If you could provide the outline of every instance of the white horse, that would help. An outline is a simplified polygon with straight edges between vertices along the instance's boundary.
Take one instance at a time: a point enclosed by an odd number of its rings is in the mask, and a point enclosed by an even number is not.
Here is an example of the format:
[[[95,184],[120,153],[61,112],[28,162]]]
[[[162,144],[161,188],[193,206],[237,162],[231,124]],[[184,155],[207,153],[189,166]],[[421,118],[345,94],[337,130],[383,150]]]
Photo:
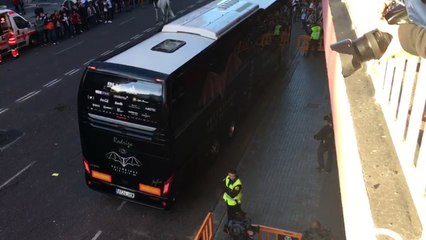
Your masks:
[[[169,17],[172,18],[176,17],[175,16],[171,8],[170,4],[170,0],[152,0],[153,3],[156,15],[156,22],[160,21],[159,20],[158,13],[158,9],[160,9],[162,13],[162,17],[163,23],[167,23],[169,21]]]

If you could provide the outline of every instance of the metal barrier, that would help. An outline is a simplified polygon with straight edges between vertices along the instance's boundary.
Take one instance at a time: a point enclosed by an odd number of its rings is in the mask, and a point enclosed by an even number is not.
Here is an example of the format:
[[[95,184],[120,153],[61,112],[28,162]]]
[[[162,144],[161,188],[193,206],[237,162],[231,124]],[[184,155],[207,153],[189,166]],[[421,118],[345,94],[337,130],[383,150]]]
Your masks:
[[[279,229],[265,226],[261,225],[257,225],[259,226],[258,240],[264,240],[262,239],[269,240],[302,240],[302,233],[300,233]]]
[[[253,224],[252,226],[255,226],[259,228],[259,230],[257,239],[260,240],[302,240],[302,233],[299,233],[285,230],[261,225],[257,225]],[[213,240],[213,215],[210,211],[205,218],[200,228],[194,238],[194,240]]]
[[[194,240],[212,240],[213,238],[213,220],[212,216],[213,216],[211,212],[209,212],[205,218],[202,225],[201,226],[196,235],[194,238]]]
[[[424,174],[426,170],[426,145],[424,140],[426,139],[425,127],[426,121],[426,95],[424,90],[426,87],[426,59],[424,59],[406,54],[402,56],[395,56],[394,58],[377,61],[371,72],[372,80],[375,87],[376,99],[381,107],[397,154],[407,183],[420,220],[423,226],[426,226],[426,213],[424,210],[426,207],[426,175]],[[423,232],[423,237],[426,237],[426,232]]]

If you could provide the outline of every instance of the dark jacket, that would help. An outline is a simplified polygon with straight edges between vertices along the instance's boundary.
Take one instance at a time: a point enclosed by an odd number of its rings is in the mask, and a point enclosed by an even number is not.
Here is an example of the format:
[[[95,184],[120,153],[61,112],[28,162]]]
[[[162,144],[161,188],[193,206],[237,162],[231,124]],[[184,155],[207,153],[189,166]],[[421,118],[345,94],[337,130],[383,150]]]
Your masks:
[[[334,132],[333,127],[328,124],[324,126],[314,135],[314,139],[317,140],[319,140],[322,147],[326,147],[329,148],[334,147]]]
[[[401,24],[398,29],[398,32],[400,43],[403,49],[407,52],[411,54],[419,56],[423,58],[426,58],[426,28],[424,28],[413,23],[409,23],[405,24]]]

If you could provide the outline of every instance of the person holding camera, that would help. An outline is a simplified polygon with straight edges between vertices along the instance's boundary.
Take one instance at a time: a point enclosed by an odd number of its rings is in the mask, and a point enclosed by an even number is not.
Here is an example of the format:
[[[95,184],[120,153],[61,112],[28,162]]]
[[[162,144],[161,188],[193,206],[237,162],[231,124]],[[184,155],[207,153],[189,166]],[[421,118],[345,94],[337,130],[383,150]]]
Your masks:
[[[407,52],[411,54],[426,58],[426,0],[405,0],[405,3],[409,19],[412,21],[408,23],[401,24],[398,29],[398,34],[401,46]]]
[[[332,119],[331,114],[326,116],[323,119],[327,121],[327,125],[323,126],[314,136],[314,139],[319,141],[319,144],[317,150],[317,157],[318,165],[317,170],[320,172],[324,172],[328,174],[329,173],[331,169],[332,161],[335,151],[334,140],[334,133]],[[327,162],[324,162],[324,154],[327,153]]]

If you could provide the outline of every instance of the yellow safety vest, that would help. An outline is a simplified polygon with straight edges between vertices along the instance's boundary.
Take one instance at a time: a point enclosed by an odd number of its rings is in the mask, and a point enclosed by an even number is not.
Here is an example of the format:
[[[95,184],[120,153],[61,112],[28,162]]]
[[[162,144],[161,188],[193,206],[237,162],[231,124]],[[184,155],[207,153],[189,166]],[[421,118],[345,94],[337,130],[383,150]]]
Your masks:
[[[230,196],[225,192],[223,196],[223,198],[225,202],[228,206],[234,206],[238,204],[241,204],[242,195],[241,191],[233,198]],[[230,180],[228,176],[227,178],[226,176],[225,183],[228,188],[232,190],[237,186],[242,186],[240,179],[238,179],[232,184],[230,184]]]
[[[311,31],[311,39],[315,40],[319,40],[320,39],[320,35],[321,27],[319,26],[313,26],[311,29],[312,33]]]

